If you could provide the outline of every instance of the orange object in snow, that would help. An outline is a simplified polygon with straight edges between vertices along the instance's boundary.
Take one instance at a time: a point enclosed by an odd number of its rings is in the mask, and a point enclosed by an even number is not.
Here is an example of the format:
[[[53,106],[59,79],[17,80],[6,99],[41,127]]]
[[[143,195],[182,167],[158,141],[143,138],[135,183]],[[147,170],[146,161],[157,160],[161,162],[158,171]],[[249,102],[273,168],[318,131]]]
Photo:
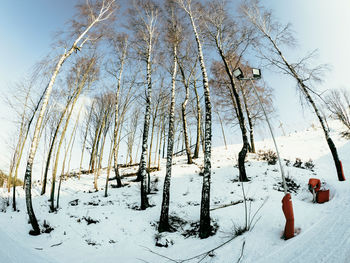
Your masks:
[[[286,223],[285,227],[284,234],[285,239],[289,239],[293,237],[294,237],[294,216],[292,203],[291,196],[289,193],[287,193],[282,200],[282,209],[286,219]]]
[[[316,197],[317,203],[323,203],[329,201],[329,191],[330,193],[329,189],[327,190],[322,190],[318,191]]]
[[[318,179],[314,178],[310,178],[309,181],[308,186],[309,184],[309,190],[312,192],[313,189],[316,193],[317,192],[320,190],[321,186],[321,181]]]
[[[345,181],[346,180],[344,175],[342,163],[339,159],[340,166],[341,168],[342,180],[339,181]]]

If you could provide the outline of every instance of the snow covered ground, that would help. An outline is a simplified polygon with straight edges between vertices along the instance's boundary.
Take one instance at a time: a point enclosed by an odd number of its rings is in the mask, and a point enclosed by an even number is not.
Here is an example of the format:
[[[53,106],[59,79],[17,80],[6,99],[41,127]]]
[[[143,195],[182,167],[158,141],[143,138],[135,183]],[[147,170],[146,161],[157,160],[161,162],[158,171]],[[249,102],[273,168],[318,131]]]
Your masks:
[[[55,213],[49,213],[48,195],[40,196],[40,185],[34,186],[33,195],[34,208],[41,227],[45,222],[55,229],[52,232],[35,237],[28,235],[30,228],[25,210],[24,194],[21,188],[18,192],[18,204],[19,212],[14,212],[8,207],[6,212],[0,212],[0,263],[53,262],[180,262],[210,250],[231,239],[240,227],[244,227],[245,217],[243,203],[224,207],[223,206],[243,199],[241,183],[237,182],[238,170],[235,166],[241,144],[213,149],[212,159],[211,216],[214,224],[218,227],[216,234],[203,240],[193,235],[199,219],[202,178],[199,173],[202,160],[195,160],[197,165],[187,165],[184,156],[175,158],[171,186],[170,212],[176,232],[157,234],[157,223],[159,217],[165,168],[163,163],[161,171],[152,173],[152,192],[149,196],[150,202],[154,206],[144,211],[138,210],[139,202],[139,183],[133,182],[133,177],[124,178],[125,187],[119,189],[110,187],[108,197],[104,198],[105,173],[98,181],[101,191],[93,192],[93,175],[83,175],[81,179],[73,178],[63,181],[60,202],[60,209]],[[258,211],[251,223],[254,227],[208,255],[201,262],[252,262],[349,262],[350,254],[350,189],[348,172],[350,168],[350,142],[339,137],[340,126],[336,123],[332,123],[332,137],[336,144],[348,181],[338,182],[333,162],[322,131],[318,128],[312,128],[277,138],[282,157],[290,162],[284,161],[286,173],[296,184],[292,196],[296,230],[300,228],[300,234],[286,242],[282,237],[285,221],[281,206],[283,192],[279,191],[280,176],[279,167],[258,159],[257,155],[251,153],[246,162],[247,173],[252,181],[244,184],[244,189],[249,201],[250,219]],[[310,177],[319,178],[331,192],[331,200],[323,204],[314,204],[307,186]],[[315,166],[313,170],[292,167],[297,157],[305,163],[311,158]],[[272,140],[257,142],[257,150],[273,149]],[[187,262],[199,262],[205,255],[186,261]],[[0,195],[3,199],[8,194],[0,188]],[[87,224],[92,218],[96,223]],[[156,246],[157,242],[168,247]]]

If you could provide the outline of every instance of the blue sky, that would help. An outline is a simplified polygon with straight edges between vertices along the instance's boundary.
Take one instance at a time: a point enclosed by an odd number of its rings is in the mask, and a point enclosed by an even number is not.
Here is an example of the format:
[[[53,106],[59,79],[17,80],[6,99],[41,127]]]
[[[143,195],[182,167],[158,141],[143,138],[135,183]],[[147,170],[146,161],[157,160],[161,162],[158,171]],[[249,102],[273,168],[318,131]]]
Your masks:
[[[49,52],[54,33],[65,26],[65,24],[74,14],[74,0],[1,0],[0,14],[0,93],[8,92],[12,84],[30,72],[31,67],[41,58]],[[349,88],[347,74],[348,63],[350,56],[348,49],[350,42],[349,30],[350,24],[350,0],[331,1],[327,0],[295,0],[291,1],[275,0],[262,0],[264,4],[273,9],[276,16],[283,22],[291,22],[298,41],[298,47],[286,51],[287,57],[300,57],[308,51],[315,49],[319,49],[318,63],[329,63],[332,69],[321,88],[326,89],[344,87]],[[264,79],[275,89],[275,104],[278,111],[278,117],[275,122],[275,126],[280,120],[285,124],[285,128],[289,131],[309,126],[312,121],[316,123],[314,116],[309,109],[303,114],[296,94],[294,82],[286,77],[263,69]],[[0,117],[1,119],[8,117],[8,113],[5,117],[2,104]],[[303,121],[308,120],[306,125]]]

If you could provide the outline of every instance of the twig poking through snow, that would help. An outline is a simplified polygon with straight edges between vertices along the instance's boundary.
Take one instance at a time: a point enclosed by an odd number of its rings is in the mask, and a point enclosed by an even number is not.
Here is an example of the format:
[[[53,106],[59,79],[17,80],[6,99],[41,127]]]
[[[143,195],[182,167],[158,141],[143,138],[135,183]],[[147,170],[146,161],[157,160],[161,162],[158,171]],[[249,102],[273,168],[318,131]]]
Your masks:
[[[245,245],[245,240],[244,240],[242,245],[241,254],[237,262],[238,263],[240,262],[243,256],[244,249]]]

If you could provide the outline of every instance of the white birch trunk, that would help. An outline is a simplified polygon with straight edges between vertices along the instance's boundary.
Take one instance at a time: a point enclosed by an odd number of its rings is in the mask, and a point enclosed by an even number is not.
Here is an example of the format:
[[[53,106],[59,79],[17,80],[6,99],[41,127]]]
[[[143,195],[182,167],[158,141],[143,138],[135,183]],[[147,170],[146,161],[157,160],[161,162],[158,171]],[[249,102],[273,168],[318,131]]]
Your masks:
[[[169,218],[169,211],[170,193],[170,189],[172,166],[173,151],[174,141],[174,136],[175,128],[174,130],[175,114],[175,90],[177,67],[177,50],[175,45],[173,48],[174,55],[173,58],[174,59],[172,79],[172,85],[171,100],[169,116],[169,126],[168,137],[167,154],[166,173],[164,181],[163,192],[163,196],[161,212],[159,225],[158,230],[159,232],[170,231]]]

